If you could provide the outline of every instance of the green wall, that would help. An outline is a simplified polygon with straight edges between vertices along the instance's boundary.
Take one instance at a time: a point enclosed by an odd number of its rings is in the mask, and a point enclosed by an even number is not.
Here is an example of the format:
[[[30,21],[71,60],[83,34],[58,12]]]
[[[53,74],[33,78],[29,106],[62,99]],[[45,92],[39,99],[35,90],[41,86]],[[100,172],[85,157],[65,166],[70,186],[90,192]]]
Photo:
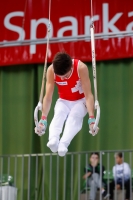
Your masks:
[[[100,130],[97,136],[93,137],[88,133],[87,116],[84,120],[83,128],[74,139],[69,147],[69,151],[79,151],[109,149],[129,149],[133,147],[132,141],[133,125],[132,115],[133,111],[133,61],[128,59],[129,60],[122,60],[103,62],[98,62],[97,65],[98,89],[98,93],[101,110],[101,117],[99,126]],[[29,153],[50,152],[46,145],[48,138],[48,128],[45,135],[41,138],[34,134],[34,124],[33,115],[34,109],[37,104],[40,91],[41,81],[43,69],[43,65],[25,65],[21,66],[0,67],[0,154],[16,154]],[[53,115],[53,109],[57,96],[57,92],[55,88],[52,107],[48,119],[49,125]],[[92,81],[91,63],[88,64],[90,75]],[[93,80],[91,84],[93,89]]]
[[[93,137],[89,134],[87,119],[88,116],[85,117],[83,127],[82,129],[72,141],[69,147],[69,152],[83,151],[123,149],[133,149],[133,119],[132,115],[133,111],[133,63],[132,59],[127,59],[123,60],[119,60],[102,62],[97,62],[98,93],[101,111],[100,125],[99,123],[100,130],[97,136]],[[20,66],[0,67],[0,154],[20,154],[43,153],[50,153],[50,150],[46,146],[48,139],[48,128],[45,135],[39,138],[34,132],[34,121],[33,117],[34,109],[37,104],[40,91],[43,69],[43,65],[18,65]],[[77,197],[76,189],[81,187],[78,184],[79,180],[82,182],[83,167],[85,164],[85,157],[81,158],[82,162],[78,162],[78,157],[75,157],[74,162],[74,190],[75,200]],[[25,194],[27,197],[27,176],[28,158],[23,164],[22,161],[18,162],[18,167],[17,176],[20,176],[17,182],[17,187],[21,189],[22,179],[22,164],[24,167],[24,175],[25,173],[24,188]],[[45,179],[45,199],[47,200],[49,195],[49,182],[50,173],[49,168],[50,158],[47,157]],[[70,184],[67,184],[66,197],[70,200],[71,176],[71,159],[67,158],[67,180]],[[31,187],[35,185],[36,159],[32,157],[31,162],[32,165],[31,170]],[[38,175],[39,188],[42,187],[42,161],[40,158],[38,169]],[[49,125],[53,115],[53,110],[55,102],[58,96],[55,88],[52,107],[48,117],[48,121]],[[57,157],[53,159],[52,176],[52,180],[56,180],[57,168],[56,170]],[[64,158],[60,158],[60,168],[59,166],[60,181],[63,181],[62,176],[64,168]],[[7,174],[8,162],[7,159],[3,165],[3,172]],[[88,63],[88,67],[90,72],[90,76],[93,87],[91,63]],[[14,157],[10,162],[12,172],[14,175]],[[61,199],[62,199],[63,194],[64,189],[60,190]],[[53,186],[53,191],[52,195],[55,195],[55,187]],[[79,179],[77,175],[80,170],[81,176]],[[37,193],[42,197],[40,193],[41,189]],[[80,169],[79,167],[79,163],[81,163]],[[21,196],[20,191],[18,191],[20,196]]]

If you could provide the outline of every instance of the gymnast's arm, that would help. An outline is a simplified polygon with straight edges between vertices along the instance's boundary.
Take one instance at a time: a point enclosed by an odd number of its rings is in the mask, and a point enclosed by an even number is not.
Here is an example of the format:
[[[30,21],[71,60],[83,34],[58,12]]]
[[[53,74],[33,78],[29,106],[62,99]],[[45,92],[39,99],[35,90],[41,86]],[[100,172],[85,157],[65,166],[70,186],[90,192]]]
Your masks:
[[[91,85],[89,75],[88,69],[86,65],[82,62],[80,61],[78,70],[79,72],[79,74],[81,81],[82,88],[84,92],[86,101],[86,105],[89,115],[90,116],[94,116],[94,99],[91,89]]]
[[[46,90],[45,95],[43,101],[43,103],[42,116],[48,117],[47,116],[51,107],[53,93],[54,91],[54,74],[53,67],[54,66],[50,65],[47,71],[47,75],[46,78],[47,76],[46,85]]]

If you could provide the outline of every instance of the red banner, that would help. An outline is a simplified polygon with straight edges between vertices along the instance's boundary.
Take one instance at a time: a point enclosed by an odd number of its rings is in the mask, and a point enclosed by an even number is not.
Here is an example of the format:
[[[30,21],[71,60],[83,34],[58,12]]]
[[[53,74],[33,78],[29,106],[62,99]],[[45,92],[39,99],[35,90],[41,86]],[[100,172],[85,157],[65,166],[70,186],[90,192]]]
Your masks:
[[[0,0],[0,7],[1,10],[0,15],[0,42],[16,40],[14,41],[31,39],[32,40],[42,38],[46,38],[48,21],[48,14],[49,0],[26,0],[21,1],[15,0],[8,1]],[[51,0],[51,28],[50,37],[78,36],[83,34],[90,35],[90,27],[91,21],[90,12],[91,14],[90,5],[90,0],[81,0],[83,1],[75,0]],[[95,29],[95,33],[102,33],[107,34],[110,32],[120,33],[122,31],[133,31],[133,0],[128,0],[128,3],[120,0],[99,0],[101,1],[93,0],[93,10]],[[44,57],[46,49],[45,43],[40,45],[18,46],[0,48],[0,66],[6,65],[28,63],[40,63],[44,62]],[[123,38],[99,39],[95,41],[96,53],[96,60],[102,60],[133,57],[133,37],[127,37]],[[50,44],[48,61],[51,62],[56,52],[64,50],[68,52],[71,56],[82,60],[83,61],[91,61],[91,50],[90,41],[80,41],[76,42],[70,42]]]

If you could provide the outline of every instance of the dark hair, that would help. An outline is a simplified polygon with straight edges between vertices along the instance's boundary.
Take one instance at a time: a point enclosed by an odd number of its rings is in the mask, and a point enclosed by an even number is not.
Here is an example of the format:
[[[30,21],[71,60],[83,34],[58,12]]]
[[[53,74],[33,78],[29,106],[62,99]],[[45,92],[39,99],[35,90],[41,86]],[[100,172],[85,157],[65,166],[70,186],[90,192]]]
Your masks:
[[[118,156],[119,158],[123,158],[123,153],[122,152],[119,152],[115,153],[115,156]]]
[[[94,152],[90,154],[90,158],[92,155],[97,155],[99,159],[99,153],[98,152]]]
[[[53,65],[54,73],[58,75],[64,75],[71,69],[72,65],[72,60],[70,56],[65,52],[58,52],[55,56],[53,60]]]

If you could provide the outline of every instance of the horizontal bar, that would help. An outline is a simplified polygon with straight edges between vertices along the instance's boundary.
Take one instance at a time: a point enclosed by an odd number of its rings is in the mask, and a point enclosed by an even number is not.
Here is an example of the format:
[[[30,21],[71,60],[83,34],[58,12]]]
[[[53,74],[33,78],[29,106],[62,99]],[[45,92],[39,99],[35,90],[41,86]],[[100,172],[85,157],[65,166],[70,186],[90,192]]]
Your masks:
[[[90,153],[95,152],[100,152],[98,153],[102,152],[104,155],[104,153],[108,153],[123,152],[133,152],[133,149],[121,150],[123,149],[119,149],[115,150],[102,150],[98,151],[94,150],[90,151],[74,152],[69,152],[65,155],[73,155]],[[18,154],[14,155],[16,154],[12,155],[14,154],[10,155],[11,154],[5,155],[0,155],[0,159],[2,157],[10,157],[8,156],[13,157],[27,157],[31,156],[29,157],[42,156],[48,156],[53,155],[51,156],[56,156],[59,154],[57,153],[46,153],[44,154],[20,154],[16,155]]]
[[[42,38],[40,39],[31,39],[23,40],[15,41],[17,40],[13,41],[5,42],[0,42],[0,48],[8,47],[21,46],[31,45],[46,44],[47,42],[47,38]],[[52,43],[69,42],[74,42],[81,41],[86,40],[84,41],[89,41],[91,40],[91,36],[89,35],[79,35],[77,36],[72,36],[56,37],[50,38],[49,42]],[[109,32],[108,34],[100,33],[95,34],[95,39],[102,39],[117,38],[130,37],[132,36],[133,38],[133,31],[120,31],[122,32],[115,33]]]

